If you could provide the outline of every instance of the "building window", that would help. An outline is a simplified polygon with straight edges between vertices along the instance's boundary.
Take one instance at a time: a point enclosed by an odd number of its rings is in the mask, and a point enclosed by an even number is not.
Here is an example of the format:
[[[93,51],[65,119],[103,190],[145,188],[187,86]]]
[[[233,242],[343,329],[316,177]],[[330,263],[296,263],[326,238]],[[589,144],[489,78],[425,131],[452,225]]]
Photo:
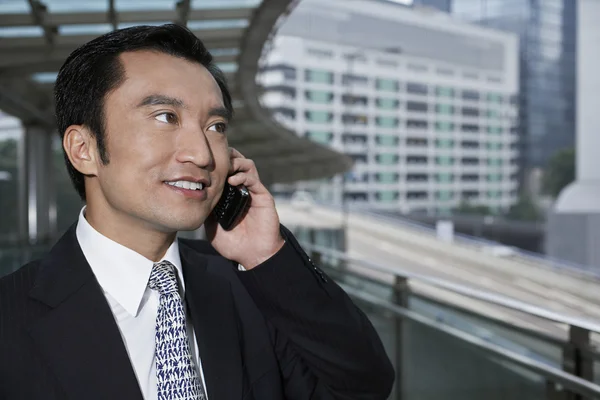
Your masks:
[[[407,65],[407,69],[416,72],[424,72],[428,71],[428,67],[426,65],[413,63],[408,63]]]
[[[430,177],[426,174],[420,173],[416,173],[411,174],[407,174],[406,177],[406,181],[409,182],[427,182],[429,178]]]
[[[367,106],[368,104],[368,99],[366,96],[362,96],[347,94],[343,94],[342,97],[342,103],[345,105],[356,105]]]
[[[454,106],[445,104],[436,104],[435,109],[437,113],[447,115],[453,115],[454,113]]]
[[[503,162],[503,160],[499,158],[492,158],[488,159],[488,165],[491,166],[502,166]]]
[[[462,199],[465,200],[474,200],[479,198],[479,191],[465,190],[466,191],[462,191]]]
[[[461,163],[462,165],[473,166],[481,164],[479,158],[471,157],[463,157],[461,160]]]
[[[428,192],[424,191],[408,191],[407,194],[407,199],[415,200],[419,199],[424,200],[428,198]]]
[[[407,93],[411,94],[415,94],[426,95],[428,92],[428,86],[424,84],[409,82],[408,82],[406,86],[406,89]]]
[[[377,201],[386,202],[397,201],[399,198],[399,192],[397,191],[379,191],[375,193],[375,197]]]
[[[406,108],[408,111],[419,112],[427,112],[428,110],[428,104],[424,102],[410,101],[409,100],[406,104]]]
[[[454,165],[455,161],[454,157],[444,156],[439,156],[435,158],[435,161],[438,166],[439,165],[445,166]]]
[[[375,62],[379,65],[386,67],[394,67],[392,68],[398,67],[398,63],[397,62],[392,60],[379,59]]]
[[[342,79],[342,84],[345,86],[366,86],[368,83],[368,77],[366,76],[350,74],[343,74]]]
[[[475,174],[465,174],[461,175],[461,181],[466,182],[478,182],[479,180],[479,175]]]
[[[406,141],[406,145],[409,147],[426,147],[428,144],[428,140],[424,138],[407,138]]]
[[[471,133],[478,133],[479,131],[479,125],[475,124],[462,124],[461,126],[461,130],[462,132]]]
[[[478,74],[471,72],[465,72],[463,75],[464,78],[466,79],[475,80],[479,79],[479,78]]]
[[[342,136],[342,142],[345,144],[367,144],[368,140],[367,136],[368,135],[364,134],[343,133]]]
[[[333,73],[325,70],[311,69],[307,69],[305,72],[305,80],[308,82],[319,83],[332,84],[334,79],[333,78]]]
[[[388,146],[395,146],[399,144],[399,138],[398,136],[386,135],[376,135],[375,141],[376,140],[377,145]]]
[[[503,144],[500,142],[491,142],[487,143],[487,149],[490,150],[502,150],[503,148]]]
[[[333,102],[334,95],[332,92],[324,91],[311,90],[307,90],[305,93],[305,97],[309,102],[316,103],[325,104],[329,104]]]
[[[368,124],[368,118],[366,115],[362,114],[343,114],[342,117],[342,123],[346,125],[361,125],[363,126]]]
[[[502,116],[500,114],[497,110],[492,109],[488,109],[486,112],[487,117],[489,118],[498,119]]]
[[[462,95],[462,99],[467,100],[472,100],[477,101],[480,99],[480,95],[479,92],[471,90],[463,90]]]
[[[274,64],[266,67],[261,71],[281,71],[283,74],[285,80],[296,80],[297,72],[296,68],[290,65],[284,64]]]
[[[437,87],[436,88],[436,92],[437,96],[442,97],[454,98],[454,89],[449,87],[439,86]]]
[[[375,156],[377,163],[383,165],[395,165],[399,163],[399,155],[395,154],[387,153],[382,153]]]
[[[454,197],[455,193],[451,191],[437,191],[435,194],[437,200],[444,201],[452,200]]]
[[[454,75],[454,71],[448,68],[441,68],[441,67],[436,69],[436,73],[439,75],[448,76],[452,76]]]
[[[477,141],[473,141],[465,140],[466,141],[461,141],[461,148],[466,149],[479,149],[480,145],[481,144]]]
[[[503,197],[502,196],[502,191],[488,191],[487,193],[487,197],[492,199],[495,198],[495,199]]]
[[[315,123],[328,123],[332,121],[333,119],[333,113],[324,111],[305,111],[305,118],[308,122]]]
[[[450,183],[454,181],[454,175],[449,173],[438,173],[440,174],[436,174],[435,177],[436,182],[441,183]]]
[[[307,54],[320,58],[333,58],[333,51],[329,50],[320,49],[312,48],[307,48],[306,51]]]
[[[488,174],[487,177],[487,181],[490,182],[501,182],[502,180],[502,174]]]
[[[454,147],[454,141],[450,139],[436,139],[436,148],[445,149],[450,149]]]
[[[377,98],[376,101],[377,108],[387,110],[399,109],[399,100],[395,99],[387,98]]]
[[[414,129],[422,130],[428,128],[428,121],[424,120],[408,119],[406,123],[407,128]]]
[[[388,172],[386,173],[376,173],[375,176],[375,181],[379,183],[397,183],[399,180],[399,173]]]
[[[398,92],[399,88],[399,84],[398,80],[377,78],[376,81],[376,89],[383,91],[396,92]]]
[[[333,138],[333,134],[332,132],[320,131],[307,131],[306,133],[306,137],[315,142],[321,143],[324,144],[329,144]]]
[[[416,156],[412,155],[414,156],[407,156],[406,159],[406,163],[409,164],[427,164],[428,160],[427,156]]]
[[[391,128],[400,126],[399,125],[399,119],[394,117],[376,117],[376,125],[380,127],[386,127]]]
[[[276,107],[271,109],[272,113],[277,116],[278,115],[285,117],[285,118],[295,120],[296,116],[296,112],[294,109],[283,107]]]
[[[356,163],[367,163],[368,159],[367,155],[363,154],[349,154],[350,158]]]
[[[487,101],[489,102],[501,104],[503,101],[503,97],[501,94],[495,93],[488,93],[487,96]]]
[[[462,107],[462,115],[468,117],[478,117],[479,115],[479,109],[471,107]]]
[[[441,132],[450,132],[454,131],[455,127],[455,125],[454,123],[446,122],[436,122],[435,127],[436,127],[436,131]]]
[[[503,128],[498,126],[488,126],[487,128],[487,132],[490,134],[502,134],[503,132]]]

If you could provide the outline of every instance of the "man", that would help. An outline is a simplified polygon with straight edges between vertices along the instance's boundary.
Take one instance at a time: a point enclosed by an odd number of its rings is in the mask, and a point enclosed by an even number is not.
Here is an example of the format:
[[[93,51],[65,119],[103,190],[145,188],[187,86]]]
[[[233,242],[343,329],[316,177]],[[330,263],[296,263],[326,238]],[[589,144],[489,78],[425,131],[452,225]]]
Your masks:
[[[61,68],[55,86],[56,114],[69,174],[86,205],[77,223],[63,236],[47,256],[0,280],[0,399],[283,399],[385,399],[391,390],[393,371],[374,328],[343,291],[307,258],[290,232],[280,225],[272,197],[260,180],[253,162],[228,146],[226,132],[232,112],[231,99],[222,74],[201,42],[188,30],[175,24],[158,27],[136,27],[108,33],[75,50]],[[211,214],[227,181],[233,186],[245,185],[251,194],[251,203],[240,223],[228,232],[222,229]],[[210,243],[176,239],[176,232],[196,229],[204,223]]]

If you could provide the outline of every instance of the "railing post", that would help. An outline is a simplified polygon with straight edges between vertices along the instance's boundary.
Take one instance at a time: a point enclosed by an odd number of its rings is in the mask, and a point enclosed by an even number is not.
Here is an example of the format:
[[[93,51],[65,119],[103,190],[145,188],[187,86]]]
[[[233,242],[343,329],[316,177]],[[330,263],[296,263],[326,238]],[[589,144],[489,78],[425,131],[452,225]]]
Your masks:
[[[593,359],[587,355],[590,348],[590,331],[580,327],[571,325],[569,328],[569,345],[563,350],[563,370],[574,375],[591,382],[593,381]],[[572,393],[567,393],[566,400],[585,400],[583,396]]]
[[[395,342],[394,346],[395,350],[395,368],[396,372],[395,389],[395,396],[396,400],[401,400],[405,398],[403,376],[403,368],[405,333],[405,322],[399,315],[394,317]],[[408,308],[408,279],[403,276],[395,276],[394,293],[394,302],[402,308]]]

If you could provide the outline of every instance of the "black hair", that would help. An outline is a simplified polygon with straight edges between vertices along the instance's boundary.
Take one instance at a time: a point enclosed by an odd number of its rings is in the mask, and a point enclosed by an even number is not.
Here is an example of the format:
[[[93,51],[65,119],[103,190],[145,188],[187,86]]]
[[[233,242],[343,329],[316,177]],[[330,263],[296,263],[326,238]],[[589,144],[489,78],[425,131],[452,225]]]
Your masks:
[[[62,140],[68,127],[72,125],[85,125],[96,139],[100,159],[104,164],[108,164],[109,158],[106,145],[104,111],[104,104],[106,95],[120,86],[125,78],[125,70],[119,59],[120,53],[144,50],[156,51],[202,64],[211,74],[221,90],[225,108],[233,114],[232,102],[223,72],[214,64],[212,56],[201,41],[188,28],[174,24],[167,24],[160,26],[137,26],[113,31],[88,42],[71,53],[59,71],[54,89],[56,119],[58,130]],[[81,198],[85,201],[85,187],[83,174],[76,170],[64,152],[67,169],[74,186]]]

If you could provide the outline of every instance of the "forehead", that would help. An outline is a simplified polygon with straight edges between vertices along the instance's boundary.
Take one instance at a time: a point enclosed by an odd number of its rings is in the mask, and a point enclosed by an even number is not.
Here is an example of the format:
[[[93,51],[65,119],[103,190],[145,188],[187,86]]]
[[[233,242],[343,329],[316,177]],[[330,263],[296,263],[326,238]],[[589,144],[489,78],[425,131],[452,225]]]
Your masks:
[[[155,51],[136,51],[122,53],[119,58],[125,72],[125,81],[114,91],[124,100],[136,101],[150,94],[160,94],[179,98],[184,101],[187,105],[215,107],[223,106],[221,90],[214,78],[206,68],[199,63]]]

